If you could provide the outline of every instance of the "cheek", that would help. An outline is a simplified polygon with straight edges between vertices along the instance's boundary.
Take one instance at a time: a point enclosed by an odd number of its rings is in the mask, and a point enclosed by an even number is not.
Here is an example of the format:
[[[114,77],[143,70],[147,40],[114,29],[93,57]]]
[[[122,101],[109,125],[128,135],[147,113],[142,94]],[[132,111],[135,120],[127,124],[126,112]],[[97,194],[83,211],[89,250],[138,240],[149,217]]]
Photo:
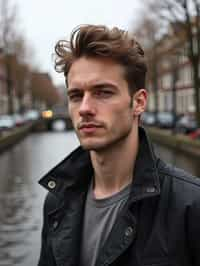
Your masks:
[[[77,117],[76,113],[77,113],[75,109],[76,108],[74,108],[69,105],[68,108],[68,110],[69,116],[72,121],[73,125],[77,124],[76,123]]]
[[[74,105],[68,104],[68,111],[71,118],[74,117],[75,113],[76,113],[76,109]]]
[[[70,118],[71,120],[72,118],[72,111],[69,105],[68,107],[68,114]]]
[[[125,127],[130,127],[132,125],[134,118],[133,112],[132,109],[128,108],[129,109],[126,109],[122,111],[117,114],[117,122],[120,127],[120,125],[121,123],[121,126],[127,128]]]
[[[118,119],[118,122],[122,122],[121,119],[125,118],[123,119],[132,118],[133,116],[134,111],[133,109],[130,105],[130,101],[128,102],[122,103],[115,106],[115,108],[113,108],[113,112],[112,112],[114,116]]]

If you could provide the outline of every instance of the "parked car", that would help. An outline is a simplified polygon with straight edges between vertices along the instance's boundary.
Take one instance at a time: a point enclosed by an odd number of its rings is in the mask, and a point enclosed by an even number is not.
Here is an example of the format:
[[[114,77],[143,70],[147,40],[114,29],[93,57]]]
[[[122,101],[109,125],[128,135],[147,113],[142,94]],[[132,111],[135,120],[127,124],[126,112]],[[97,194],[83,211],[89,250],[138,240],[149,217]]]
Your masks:
[[[181,133],[188,134],[196,130],[197,128],[197,123],[195,117],[192,115],[188,115],[188,114],[183,116],[177,121],[176,128],[177,132]]]
[[[189,136],[188,134],[189,138],[194,139],[192,140],[196,140],[196,139],[200,140],[200,128],[197,128],[196,130],[190,133],[189,132]]]
[[[13,118],[15,122],[16,127],[17,126],[21,126],[25,124],[26,122],[26,120],[24,116],[20,114],[16,114],[18,113],[14,114],[13,113]]]
[[[156,120],[155,118],[155,114],[151,112],[146,112],[144,113],[143,113],[141,117],[141,121],[143,125],[151,126],[155,125]]]
[[[15,127],[15,122],[14,118],[10,115],[3,115],[1,116],[0,117],[0,131],[7,130],[9,130]]]
[[[35,121],[39,119],[40,118],[40,114],[39,111],[32,109],[30,110],[28,110],[24,115],[25,119],[28,121]]]
[[[170,112],[159,112],[157,115],[157,126],[161,128],[168,128],[170,129],[174,127],[174,117],[172,113]]]

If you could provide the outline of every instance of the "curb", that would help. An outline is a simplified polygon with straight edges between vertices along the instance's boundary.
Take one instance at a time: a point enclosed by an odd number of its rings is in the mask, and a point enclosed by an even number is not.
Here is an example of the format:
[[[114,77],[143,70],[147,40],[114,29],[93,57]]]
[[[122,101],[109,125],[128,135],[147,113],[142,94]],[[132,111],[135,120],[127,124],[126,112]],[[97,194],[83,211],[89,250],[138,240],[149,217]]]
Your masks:
[[[8,148],[9,148],[24,138],[32,129],[34,124],[32,123],[29,124],[15,129],[10,132],[9,132],[4,135],[0,136],[0,153],[4,151]]]
[[[173,134],[172,131],[168,130],[164,130],[156,128],[148,128],[150,127],[146,128],[146,129],[152,141],[155,141],[153,142],[158,143],[168,147],[184,153],[194,157],[200,157],[200,141],[198,140],[192,140],[187,137],[187,136],[180,134]]]

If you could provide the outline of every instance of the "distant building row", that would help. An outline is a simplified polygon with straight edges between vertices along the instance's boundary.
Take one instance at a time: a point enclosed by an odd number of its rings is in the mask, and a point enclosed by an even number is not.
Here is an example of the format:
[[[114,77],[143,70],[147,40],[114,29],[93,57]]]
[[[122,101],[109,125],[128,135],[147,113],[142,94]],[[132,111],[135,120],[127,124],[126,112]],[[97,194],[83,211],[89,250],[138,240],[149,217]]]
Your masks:
[[[51,78],[48,73],[32,72],[27,65],[18,63],[15,56],[9,57],[9,58],[1,54],[0,55],[0,115],[11,113],[21,113],[26,110],[34,108],[40,110],[52,105],[59,100],[59,95],[57,89],[53,84]]]
[[[194,91],[193,82],[193,71],[189,60],[187,55],[188,51],[187,49],[189,44],[183,37],[179,39],[172,36],[174,35],[166,35],[160,42],[156,44],[154,48],[148,52],[149,58],[149,65],[150,73],[148,77],[149,100],[148,105],[148,111],[155,111],[155,89],[157,89],[157,102],[158,104],[157,109],[160,111],[172,111],[173,107],[173,90],[175,90],[176,96],[176,110],[177,114],[194,113],[195,111]],[[199,64],[200,67],[200,61]]]

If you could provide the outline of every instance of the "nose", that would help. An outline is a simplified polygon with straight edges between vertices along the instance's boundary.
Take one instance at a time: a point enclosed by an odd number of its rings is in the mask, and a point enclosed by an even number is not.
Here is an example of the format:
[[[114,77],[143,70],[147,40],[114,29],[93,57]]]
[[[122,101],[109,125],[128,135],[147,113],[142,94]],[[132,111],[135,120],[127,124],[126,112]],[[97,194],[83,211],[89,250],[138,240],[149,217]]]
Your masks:
[[[80,116],[93,116],[95,113],[95,106],[93,101],[91,95],[87,94],[85,94],[82,99],[81,103],[79,107],[79,112]]]

